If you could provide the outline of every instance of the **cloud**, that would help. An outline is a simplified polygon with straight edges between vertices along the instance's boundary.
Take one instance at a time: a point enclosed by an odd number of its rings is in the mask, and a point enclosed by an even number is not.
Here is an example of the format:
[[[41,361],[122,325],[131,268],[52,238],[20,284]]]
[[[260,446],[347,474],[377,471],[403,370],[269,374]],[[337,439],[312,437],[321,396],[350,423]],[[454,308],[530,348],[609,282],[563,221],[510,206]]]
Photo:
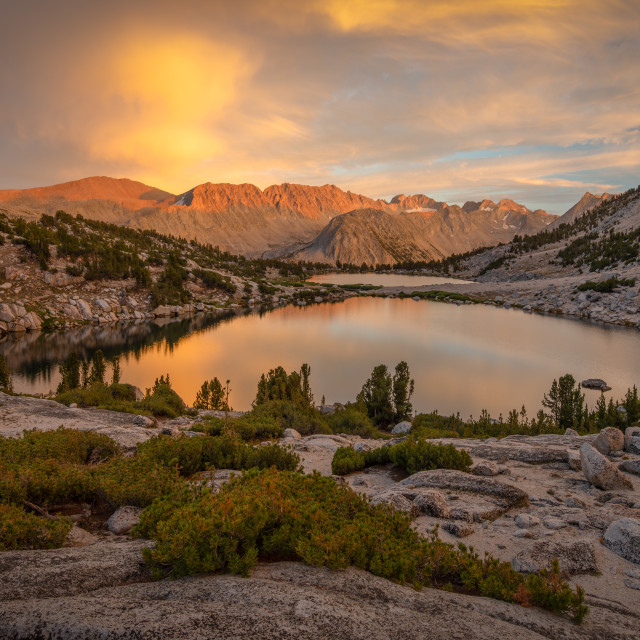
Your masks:
[[[459,194],[527,196],[527,205],[559,209],[587,185],[594,190],[603,185],[628,186],[640,169],[640,43],[633,0],[529,0],[445,1],[393,0],[313,0],[303,3],[288,0],[184,1],[178,5],[164,0],[101,4],[64,0],[11,4],[0,28],[0,55],[10,63],[0,66],[0,173],[8,186],[30,186],[98,173],[129,176],[179,193],[203,181],[255,182],[262,187],[275,182],[335,183],[376,197],[418,191],[441,198]]]

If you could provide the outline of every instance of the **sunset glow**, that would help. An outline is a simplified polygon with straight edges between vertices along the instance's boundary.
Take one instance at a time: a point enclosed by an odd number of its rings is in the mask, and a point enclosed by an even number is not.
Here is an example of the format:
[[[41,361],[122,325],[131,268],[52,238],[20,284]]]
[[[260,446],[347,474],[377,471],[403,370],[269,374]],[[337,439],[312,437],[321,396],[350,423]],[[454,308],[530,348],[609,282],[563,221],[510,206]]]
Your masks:
[[[171,3],[159,1],[97,3],[63,0],[59,2],[1,2],[0,188],[40,186],[91,175],[127,176],[178,194],[202,182],[251,182],[261,187],[286,181],[313,184],[332,183],[375,198],[421,192],[453,203],[480,197],[509,198],[559,214],[586,192],[619,191],[637,184],[640,167],[640,39],[637,3],[630,0],[449,2],[401,0],[333,0],[298,3],[288,0]]]

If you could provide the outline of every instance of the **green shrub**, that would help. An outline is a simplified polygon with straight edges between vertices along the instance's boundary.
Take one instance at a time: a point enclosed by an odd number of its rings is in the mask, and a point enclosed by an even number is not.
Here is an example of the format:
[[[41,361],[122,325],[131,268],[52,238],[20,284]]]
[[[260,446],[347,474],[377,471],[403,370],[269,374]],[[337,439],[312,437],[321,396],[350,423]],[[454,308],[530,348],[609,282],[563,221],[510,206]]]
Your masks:
[[[149,458],[137,455],[133,457],[115,459],[106,464],[97,466],[92,472],[94,480],[94,491],[96,495],[114,507],[128,505],[144,507],[151,504],[153,500],[174,489],[181,481],[176,472],[175,467],[165,466]]]
[[[46,549],[57,548],[61,546],[72,527],[72,521],[66,518],[58,520],[49,520],[24,512],[22,508],[10,505],[0,504],[0,551],[23,549]]]
[[[472,463],[471,457],[465,450],[457,450],[454,445],[433,444],[421,439],[411,437],[403,442],[395,445],[380,447],[363,453],[357,452],[351,447],[342,447],[337,450],[332,461],[332,472],[336,475],[343,475],[372,466],[392,462],[406,471],[410,475],[421,471],[441,468],[468,471]]]
[[[364,453],[356,451],[351,447],[341,447],[336,450],[332,460],[332,474],[342,476],[357,471],[363,470],[365,467],[365,458]]]
[[[263,468],[275,467],[284,470],[294,470],[298,468],[300,460],[296,454],[276,444],[254,447],[229,436],[214,437],[202,436],[193,438],[183,434],[177,438],[161,435],[151,439],[138,447],[138,457],[169,468],[177,468],[182,476],[187,476],[211,468],[219,468],[240,470],[249,469],[254,467]]]
[[[138,405],[144,409],[150,412],[155,416],[165,416],[170,418],[174,418],[184,414],[186,411],[186,406],[184,402],[171,386],[169,375],[167,375],[155,380],[154,386],[147,390],[145,397]]]
[[[227,433],[234,434],[245,441],[251,441],[280,438],[284,435],[284,428],[281,421],[272,415],[262,405],[245,415],[238,418],[229,418],[226,424],[224,419],[215,417],[208,417],[200,424],[193,426],[192,431],[205,433],[211,436],[219,436]]]
[[[353,435],[358,435],[364,438],[369,438],[373,439],[390,436],[386,433],[382,432],[374,427],[373,423],[367,414],[359,409],[357,405],[349,404],[344,407],[339,408],[332,414],[326,416],[326,420],[332,432],[335,434],[343,433]]]
[[[143,513],[137,532],[150,534],[156,541],[155,548],[143,550],[144,559],[157,577],[222,572],[246,575],[258,561],[299,560],[311,565],[342,569],[353,566],[401,583],[408,582],[418,588],[422,586],[441,586],[506,600],[538,605],[559,612],[572,613],[579,622],[586,612],[583,592],[578,589],[574,594],[556,571],[526,577],[514,571],[510,564],[486,556],[483,560],[463,545],[456,548],[439,540],[435,531],[428,537],[422,537],[411,527],[411,518],[387,505],[373,505],[364,497],[326,477],[271,470],[253,470],[223,486],[218,493],[207,491],[174,494],[161,498]]]
[[[402,443],[389,447],[389,455],[392,462],[401,467],[410,475],[422,471],[442,468],[464,471],[468,471],[472,464],[472,459],[466,450],[458,450],[453,444],[434,444],[423,440],[410,437]]]
[[[24,432],[20,438],[7,438],[0,436],[0,461],[8,463],[19,463],[38,460],[56,460],[71,464],[87,464],[92,455],[98,455],[102,459],[108,459],[120,455],[121,450],[118,444],[107,436],[93,431],[84,431],[60,427],[56,430],[46,431],[33,430]]]

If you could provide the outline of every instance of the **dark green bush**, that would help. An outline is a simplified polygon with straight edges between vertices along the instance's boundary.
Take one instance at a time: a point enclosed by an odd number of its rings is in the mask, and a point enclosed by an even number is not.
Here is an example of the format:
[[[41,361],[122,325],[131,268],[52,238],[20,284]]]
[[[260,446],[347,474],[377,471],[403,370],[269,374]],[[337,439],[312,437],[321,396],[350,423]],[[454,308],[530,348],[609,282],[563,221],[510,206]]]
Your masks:
[[[191,437],[184,435],[176,438],[160,435],[139,446],[138,457],[169,468],[177,468],[182,476],[187,476],[211,468],[218,468],[242,470],[255,467],[262,468],[274,467],[284,470],[296,470],[300,461],[298,455],[276,444],[253,447],[229,436],[213,437],[203,436]]]
[[[0,503],[0,551],[23,549],[47,549],[56,548],[61,546],[72,527],[72,521],[66,518],[58,520],[49,520],[27,513],[20,507]]]
[[[341,447],[336,450],[332,460],[332,474],[341,476],[358,471],[363,470],[366,466],[364,453],[356,451],[351,447]]]
[[[228,418],[226,425],[224,418],[208,417],[200,424],[193,427],[193,431],[205,433],[212,436],[219,436],[227,433],[234,434],[245,441],[250,441],[280,438],[284,435],[284,428],[282,424],[282,420],[275,417],[261,406],[245,415],[238,418]]]
[[[19,463],[51,459],[71,464],[87,464],[90,458],[94,453],[104,460],[120,455],[121,450],[118,444],[107,436],[93,431],[84,431],[61,427],[50,431],[25,431],[20,438],[7,438],[0,436],[0,461],[7,463]]]
[[[363,411],[359,409],[357,405],[350,404],[338,409],[333,414],[325,416],[326,421],[334,434],[343,434],[358,435],[364,438],[374,439],[384,437],[389,437],[388,434],[377,429],[367,414]]]
[[[362,453],[354,451],[352,447],[342,447],[337,450],[332,461],[332,472],[336,475],[343,475],[375,465],[384,464],[391,462],[404,469],[410,475],[420,471],[442,468],[468,471],[472,463],[471,457],[465,450],[457,450],[454,445],[434,444],[421,439],[411,437],[403,442],[395,445],[381,447]]]
[[[408,582],[418,588],[422,586],[447,586],[464,592],[481,594],[504,600],[543,606],[554,611],[571,613],[579,622],[586,612],[581,589],[573,593],[556,571],[526,577],[514,571],[510,564],[486,556],[483,560],[462,545],[456,548],[439,540],[435,532],[428,538],[422,537],[411,527],[411,518],[387,505],[372,506],[366,498],[320,474],[307,475],[270,469],[262,471],[253,470],[228,482],[217,494],[210,491],[179,493],[161,498],[143,513],[137,532],[150,534],[156,541],[155,548],[143,550],[144,559],[157,577],[222,572],[246,575],[259,560],[300,560],[311,565],[342,569],[353,566],[401,583]]]
[[[402,443],[389,447],[389,455],[392,462],[401,467],[410,475],[422,471],[442,468],[464,471],[468,471],[472,464],[472,459],[466,450],[458,450],[453,444],[434,444],[421,439],[409,438]]]

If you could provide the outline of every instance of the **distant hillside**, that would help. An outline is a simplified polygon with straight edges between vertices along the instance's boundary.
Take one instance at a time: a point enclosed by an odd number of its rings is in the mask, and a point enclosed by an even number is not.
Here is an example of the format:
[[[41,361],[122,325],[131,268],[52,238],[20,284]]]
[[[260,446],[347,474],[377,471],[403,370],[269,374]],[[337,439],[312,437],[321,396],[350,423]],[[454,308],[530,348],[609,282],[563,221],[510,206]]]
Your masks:
[[[414,201],[409,205],[428,204],[433,206],[397,212],[379,211],[368,209],[352,212],[338,216],[306,247],[294,253],[294,258],[318,262],[362,264],[375,265],[411,261],[426,261],[437,260],[452,254],[509,241],[517,234],[535,233],[549,224],[554,217],[541,211],[532,212],[521,205],[504,200],[497,204],[484,200],[483,207],[468,212],[457,206],[448,206],[443,203]]]
[[[453,267],[460,273],[486,281],[505,282],[521,280],[575,276],[585,273],[614,271],[622,276],[628,272],[634,278],[640,262],[640,187],[615,196],[609,194],[595,195],[586,193],[581,200],[556,221],[538,233],[527,236],[517,235],[508,244],[491,248],[464,259],[453,256],[443,264],[443,268]]]
[[[405,259],[433,259],[480,246],[509,241],[516,234],[535,233],[554,218],[541,211],[532,212],[522,205],[509,200],[466,203],[463,208],[436,201],[423,194],[395,196],[390,202],[376,200],[338,188],[334,185],[314,186],[291,184],[272,185],[263,190],[251,184],[201,184],[177,196],[132,180],[93,177],[49,187],[0,191],[0,209],[11,215],[34,219],[42,213],[52,214],[61,209],[71,214],[80,214],[86,218],[208,243],[227,251],[252,257],[281,255],[332,262],[339,260],[368,264],[393,263]],[[333,222],[336,218],[348,213],[349,217]]]

